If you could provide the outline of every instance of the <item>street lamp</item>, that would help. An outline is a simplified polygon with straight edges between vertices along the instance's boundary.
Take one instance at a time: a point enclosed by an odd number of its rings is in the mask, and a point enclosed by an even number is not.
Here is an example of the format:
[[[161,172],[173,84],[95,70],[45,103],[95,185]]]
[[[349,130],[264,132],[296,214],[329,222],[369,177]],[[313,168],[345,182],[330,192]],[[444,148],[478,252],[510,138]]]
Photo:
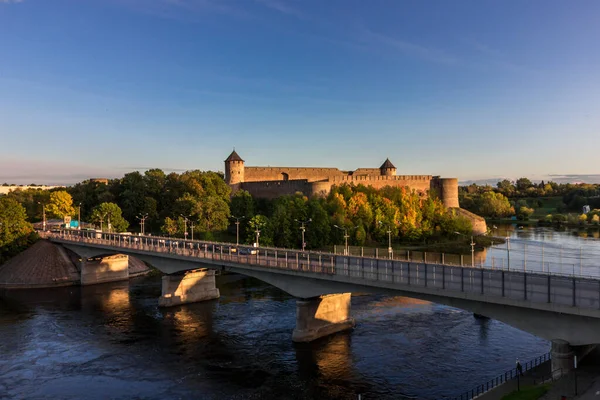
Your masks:
[[[388,241],[388,254],[390,259],[394,258],[393,257],[393,253],[391,243],[391,233],[392,233],[391,229],[389,225],[387,225]],[[383,223],[382,221],[378,221],[379,224],[383,225]]]
[[[301,229],[302,239],[302,251],[305,251],[305,244],[306,246],[305,239],[305,230],[306,232],[305,224],[312,222],[312,218],[307,219],[309,220],[304,221],[300,221],[297,219],[295,219],[295,221],[301,224],[300,231]]]
[[[235,219],[237,221],[235,222],[236,228],[236,246],[239,246],[239,230],[240,220],[244,219],[245,217],[246,216],[237,217],[232,215],[231,218]]]
[[[149,214],[145,213],[137,216],[135,217],[140,220],[141,235],[143,236],[145,233],[145,222],[148,217],[148,215]]]
[[[334,227],[344,232],[345,244],[345,254],[343,255],[349,255],[349,251],[348,240],[349,236],[347,232],[348,232],[349,229],[355,229],[359,227],[357,226],[356,226],[349,228],[344,227],[344,228],[337,226],[339,225],[334,225]]]
[[[474,238],[471,234],[471,243],[470,241],[471,249],[471,255],[472,267],[473,269],[475,265],[474,260],[474,251],[475,245]],[[463,236],[467,236],[459,232],[455,232],[455,234]]]
[[[187,225],[188,217],[190,217],[191,216],[186,216],[182,214],[179,215],[184,218],[184,240],[187,240],[187,236],[188,234],[187,229]]]
[[[193,242],[194,238],[194,226],[195,226],[192,220],[190,224],[191,232],[191,239]]]
[[[81,230],[81,203],[82,205],[81,201],[78,205],[78,230]]]
[[[508,236],[506,237],[507,245],[507,269],[510,270],[510,237]]]

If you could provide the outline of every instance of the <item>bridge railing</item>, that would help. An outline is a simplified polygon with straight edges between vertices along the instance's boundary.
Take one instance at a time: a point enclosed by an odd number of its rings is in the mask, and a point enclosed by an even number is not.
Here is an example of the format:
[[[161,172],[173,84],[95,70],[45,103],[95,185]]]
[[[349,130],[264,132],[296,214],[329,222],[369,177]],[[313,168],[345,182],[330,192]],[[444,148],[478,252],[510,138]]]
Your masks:
[[[507,298],[536,303],[552,303],[557,305],[600,310],[600,280],[583,277],[521,271],[500,270],[387,259],[350,256],[341,256],[329,253],[304,252],[295,250],[287,250],[238,246],[231,244],[191,241],[182,242],[155,237],[137,237],[129,235],[111,234],[91,234],[74,231],[62,231],[54,234],[66,240],[117,247],[134,249],[140,251],[164,253],[214,262],[224,261],[230,263],[328,275],[335,276],[338,280],[343,277],[349,278],[361,284],[376,285],[386,284],[406,289],[410,287],[459,292],[467,294]]]
[[[520,373],[516,367],[515,367],[473,388],[454,397],[445,399],[451,400],[471,400],[509,381],[517,378]],[[547,353],[527,362],[522,365],[522,372],[527,373],[538,367],[551,359],[551,353]]]

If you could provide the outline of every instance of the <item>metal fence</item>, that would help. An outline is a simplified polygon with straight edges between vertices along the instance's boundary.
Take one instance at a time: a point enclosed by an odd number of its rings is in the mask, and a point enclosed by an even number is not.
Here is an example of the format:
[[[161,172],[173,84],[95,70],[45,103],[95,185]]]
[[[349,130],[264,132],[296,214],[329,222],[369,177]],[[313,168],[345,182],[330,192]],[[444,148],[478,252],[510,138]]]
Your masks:
[[[519,372],[516,367],[515,367],[499,375],[494,378],[475,387],[457,396],[450,398],[446,398],[449,400],[470,400],[513,379],[517,378]],[[533,369],[550,360],[551,360],[551,353],[547,353],[523,364],[522,367],[522,372],[524,373]]]
[[[600,310],[600,280],[595,278],[547,273],[481,268],[473,268],[444,264],[351,256],[341,256],[330,253],[320,253],[271,248],[257,248],[230,244],[198,241],[185,241],[156,237],[140,237],[116,234],[101,234],[72,231],[55,232],[55,237],[84,243],[126,248],[145,252],[168,253],[172,255],[202,259],[217,263],[221,261],[239,265],[255,266],[328,275],[326,279],[350,282],[361,285],[395,288],[406,290],[411,288],[440,295],[439,290],[463,293],[476,296],[483,295],[499,298],[506,298],[536,303],[549,303],[583,309]]]

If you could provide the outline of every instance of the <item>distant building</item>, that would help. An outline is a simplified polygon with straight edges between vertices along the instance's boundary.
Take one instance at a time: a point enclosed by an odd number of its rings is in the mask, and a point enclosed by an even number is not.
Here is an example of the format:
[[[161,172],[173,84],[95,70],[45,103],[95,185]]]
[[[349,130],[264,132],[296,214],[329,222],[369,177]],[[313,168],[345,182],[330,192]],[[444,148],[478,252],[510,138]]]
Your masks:
[[[90,181],[88,182],[101,184],[108,185],[109,181],[109,179],[105,178],[92,178],[88,180]]]
[[[48,190],[58,188],[62,188],[65,186],[47,186],[43,185],[37,186],[22,185],[24,186],[15,185],[12,185],[8,186],[0,186],[0,194],[7,194],[15,190],[24,190],[31,189],[44,190]]]

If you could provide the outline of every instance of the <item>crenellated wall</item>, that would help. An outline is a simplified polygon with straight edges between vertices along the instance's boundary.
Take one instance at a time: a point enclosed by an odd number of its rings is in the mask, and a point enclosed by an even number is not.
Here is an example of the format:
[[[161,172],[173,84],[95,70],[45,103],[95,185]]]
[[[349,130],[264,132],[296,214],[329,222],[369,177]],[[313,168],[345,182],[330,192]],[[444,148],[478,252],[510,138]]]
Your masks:
[[[332,176],[343,176],[347,173],[345,173],[336,168],[313,168],[291,167],[245,167],[244,182],[271,181],[287,180],[285,175],[286,173],[288,180],[300,180],[315,181],[324,180]]]
[[[343,171],[337,168],[285,167],[248,167],[234,150],[225,162],[226,180],[232,189],[232,193],[240,189],[246,190],[256,197],[272,199],[284,195],[293,195],[300,192],[307,196],[323,196],[329,193],[332,186],[345,184],[369,186],[378,189],[388,186],[395,187],[406,187],[419,193],[423,196],[428,196],[431,191],[435,192],[447,208],[454,208],[459,207],[458,196],[458,180],[454,178],[441,178],[437,176],[425,175],[396,175],[396,168],[388,158],[380,168],[359,168],[353,171]]]

